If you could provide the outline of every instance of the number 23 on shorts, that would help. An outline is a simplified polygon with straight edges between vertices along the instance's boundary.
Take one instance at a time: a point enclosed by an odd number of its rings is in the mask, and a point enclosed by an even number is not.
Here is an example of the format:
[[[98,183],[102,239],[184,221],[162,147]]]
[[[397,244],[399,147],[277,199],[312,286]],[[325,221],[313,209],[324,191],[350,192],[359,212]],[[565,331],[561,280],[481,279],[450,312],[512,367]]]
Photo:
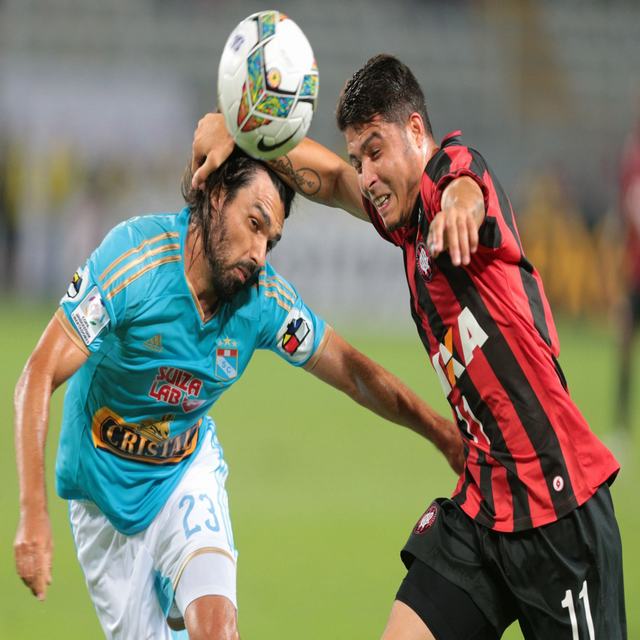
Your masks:
[[[203,493],[198,495],[197,499],[191,494],[185,494],[179,501],[179,509],[184,510],[183,523],[184,533],[187,540],[193,535],[201,531],[203,526],[213,532],[218,532],[220,528],[219,522],[213,502],[209,496]]]

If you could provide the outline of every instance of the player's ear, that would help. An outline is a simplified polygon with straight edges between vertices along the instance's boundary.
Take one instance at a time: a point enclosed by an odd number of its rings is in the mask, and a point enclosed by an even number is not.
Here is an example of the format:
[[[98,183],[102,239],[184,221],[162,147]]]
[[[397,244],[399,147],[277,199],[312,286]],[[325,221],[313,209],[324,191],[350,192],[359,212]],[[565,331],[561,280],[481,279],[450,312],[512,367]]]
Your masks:
[[[216,190],[211,192],[210,197],[211,210],[219,215],[222,211],[224,203],[224,197],[220,190]]]
[[[425,138],[425,128],[423,120],[420,114],[414,111],[409,117],[407,124],[407,129],[408,133],[417,146],[421,148],[423,145]]]

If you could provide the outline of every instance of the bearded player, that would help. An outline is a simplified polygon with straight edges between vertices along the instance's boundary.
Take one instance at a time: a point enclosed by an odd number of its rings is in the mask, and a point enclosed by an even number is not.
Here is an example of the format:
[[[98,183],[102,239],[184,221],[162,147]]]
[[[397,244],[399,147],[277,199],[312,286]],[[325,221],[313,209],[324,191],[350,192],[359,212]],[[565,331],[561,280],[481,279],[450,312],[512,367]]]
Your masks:
[[[204,191],[184,190],[188,206],[178,213],[136,217],[115,227],[76,275],[28,362],[16,388],[16,444],[20,491],[20,519],[15,544],[17,573],[37,597],[43,599],[51,576],[52,538],[46,503],[44,460],[50,395],[68,379],[56,467],[57,494],[70,501],[70,520],[78,555],[99,620],[108,639],[170,638],[168,619],[175,628],[186,626],[190,639],[237,639],[236,596],[236,558],[225,487],[227,468],[213,422],[207,413],[219,396],[239,379],[256,349],[267,349],[339,389],[376,413],[413,429],[436,442],[458,473],[462,467],[462,442],[453,424],[437,415],[397,379],[349,345],[306,306],[296,290],[267,263],[267,253],[279,241],[294,193],[268,167],[237,153],[208,178]]]

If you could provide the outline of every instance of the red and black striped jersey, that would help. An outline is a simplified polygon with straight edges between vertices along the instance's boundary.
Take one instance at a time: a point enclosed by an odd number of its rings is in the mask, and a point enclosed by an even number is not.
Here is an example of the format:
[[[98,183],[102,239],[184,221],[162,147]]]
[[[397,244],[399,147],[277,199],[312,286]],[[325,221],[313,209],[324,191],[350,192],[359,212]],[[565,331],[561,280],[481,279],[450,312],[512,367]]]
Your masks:
[[[611,481],[619,469],[616,459],[592,432],[571,398],[558,362],[559,340],[539,274],[524,255],[511,204],[491,169],[478,152],[461,144],[459,131],[447,136],[425,167],[418,198],[409,224],[390,233],[372,204],[364,199],[365,208],[380,235],[403,249],[413,319],[466,442],[466,466],[452,497],[467,514],[481,524],[500,532],[521,531],[555,521],[589,499],[603,482]],[[440,209],[441,196],[448,183],[461,176],[470,176],[480,187],[484,196],[486,216],[479,230],[479,246],[469,265],[454,267],[446,251],[435,259],[428,254],[426,240],[430,223]]]

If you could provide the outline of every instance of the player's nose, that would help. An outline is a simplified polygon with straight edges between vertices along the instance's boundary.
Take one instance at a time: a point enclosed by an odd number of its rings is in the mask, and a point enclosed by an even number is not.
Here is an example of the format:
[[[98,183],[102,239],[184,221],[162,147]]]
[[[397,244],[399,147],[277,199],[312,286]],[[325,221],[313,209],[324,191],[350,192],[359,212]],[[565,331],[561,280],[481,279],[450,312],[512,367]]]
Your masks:
[[[257,266],[257,268],[261,268],[266,265],[267,249],[267,242],[264,238],[256,237],[252,245],[250,258]]]
[[[362,165],[362,180],[363,186],[366,191],[370,192],[377,181],[377,174],[374,169],[370,162],[364,161]]]

